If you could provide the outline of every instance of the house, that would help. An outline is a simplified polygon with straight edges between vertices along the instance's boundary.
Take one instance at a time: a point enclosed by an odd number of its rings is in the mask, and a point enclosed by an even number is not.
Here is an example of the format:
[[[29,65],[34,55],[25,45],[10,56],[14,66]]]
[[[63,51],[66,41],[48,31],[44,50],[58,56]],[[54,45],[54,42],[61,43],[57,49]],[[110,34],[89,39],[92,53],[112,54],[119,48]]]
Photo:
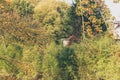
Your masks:
[[[116,21],[114,22],[113,33],[114,39],[116,39],[116,40],[120,39],[120,21]]]
[[[66,47],[71,45],[72,43],[77,41],[77,37],[74,35],[72,35],[67,38],[63,38],[62,41],[63,46],[67,46]]]

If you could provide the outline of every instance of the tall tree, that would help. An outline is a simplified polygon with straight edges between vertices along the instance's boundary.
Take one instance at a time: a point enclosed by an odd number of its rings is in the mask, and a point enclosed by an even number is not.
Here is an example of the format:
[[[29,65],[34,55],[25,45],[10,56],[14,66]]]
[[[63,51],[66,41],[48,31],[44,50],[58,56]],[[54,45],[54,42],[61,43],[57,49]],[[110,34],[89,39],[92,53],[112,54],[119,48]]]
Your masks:
[[[81,25],[79,26],[81,30],[80,29],[80,34],[82,30],[82,32],[84,35],[88,35],[90,36],[94,34],[100,33],[107,30],[107,25],[105,21],[111,17],[110,13],[108,9],[104,3],[104,1],[100,0],[76,0],[75,5],[74,9],[75,8],[74,12],[75,10],[75,15],[81,18],[78,20],[82,23],[80,23]]]
[[[81,32],[81,27],[80,26],[82,25],[81,21],[82,23],[81,18],[81,16],[78,16],[76,13],[76,9],[78,0],[75,0],[75,3],[72,4],[71,9],[70,7],[68,14],[69,12],[70,21],[71,25],[73,28],[73,32],[72,33],[78,37],[81,35],[82,31]]]

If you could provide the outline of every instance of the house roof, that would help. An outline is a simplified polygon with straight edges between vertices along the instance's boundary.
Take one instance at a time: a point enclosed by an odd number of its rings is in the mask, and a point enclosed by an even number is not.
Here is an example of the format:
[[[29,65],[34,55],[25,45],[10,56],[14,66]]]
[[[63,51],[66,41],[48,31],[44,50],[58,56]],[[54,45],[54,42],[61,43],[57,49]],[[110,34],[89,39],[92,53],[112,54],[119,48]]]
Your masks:
[[[120,21],[114,21],[114,24],[119,24],[120,26]]]

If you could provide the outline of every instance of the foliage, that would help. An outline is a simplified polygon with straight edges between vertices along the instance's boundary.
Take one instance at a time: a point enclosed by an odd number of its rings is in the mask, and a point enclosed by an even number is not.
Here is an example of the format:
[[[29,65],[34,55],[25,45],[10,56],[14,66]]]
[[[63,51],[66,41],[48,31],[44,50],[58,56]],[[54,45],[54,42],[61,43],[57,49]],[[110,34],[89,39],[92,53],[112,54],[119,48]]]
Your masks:
[[[43,77],[42,76],[43,80],[45,80],[49,78],[49,80],[54,80],[59,79],[59,75],[58,74],[59,68],[57,67],[58,65],[57,59],[56,58],[57,52],[59,49],[58,50],[59,47],[53,43],[52,42],[49,46],[48,44],[45,50],[45,55],[43,57],[42,67]]]
[[[33,14],[33,9],[34,7],[29,1],[25,0],[14,0],[14,3],[13,4],[18,13],[22,16],[27,16],[25,15]]]
[[[6,42],[6,43],[17,42],[23,44],[27,44],[31,43],[31,45],[38,44],[40,46],[44,44],[45,43],[47,43],[43,40],[46,39],[47,41],[47,34],[45,34],[45,30],[43,30],[42,26],[41,28],[41,23],[40,23],[36,20],[32,20],[32,18],[28,17],[21,18],[19,15],[20,14],[18,14],[14,12],[15,13],[7,12],[8,13],[3,12],[2,14],[1,12],[0,18],[1,16],[0,21],[0,35],[4,37]]]
[[[0,13],[10,11],[12,11],[12,1],[10,0],[0,0]]]
[[[70,48],[63,48],[58,54],[57,56],[58,66],[60,70],[59,74],[62,79],[63,80],[67,79],[68,80],[79,80],[80,78],[78,72],[79,68],[79,64],[76,53],[75,54],[74,49]]]
[[[34,12],[35,12],[34,17],[39,20],[42,24],[42,25],[45,29],[46,31],[47,29],[47,33],[52,37],[56,39],[54,40],[57,40],[63,37],[67,37],[72,31],[72,28],[70,24],[69,26],[69,18],[67,12],[69,8],[70,7],[66,4],[62,2],[57,2],[54,0],[46,0],[48,1],[41,0],[37,6],[35,7]]]
[[[73,30],[73,32],[72,33],[78,37],[80,37],[82,34],[82,26],[81,28],[82,24],[82,20],[81,17],[76,14],[76,11],[77,3],[73,3],[70,9],[69,10],[68,14],[70,18],[70,25],[72,26]],[[75,0],[76,2],[78,1],[76,0]]]
[[[45,51],[45,55],[43,59],[43,78],[44,80],[48,79],[49,76],[49,80],[66,80],[64,79],[71,80],[77,80],[79,79],[78,70],[79,66],[76,54],[75,54],[73,49],[71,48],[67,48],[60,45],[61,46],[56,45],[55,43],[51,43],[48,47],[47,45],[47,49]]]
[[[116,75],[119,74],[119,69],[118,71],[119,63],[119,51],[120,49],[117,47],[119,47],[119,44],[115,44],[114,41],[107,36],[103,36],[105,37],[98,37],[100,38],[96,37],[98,38],[87,39],[83,41],[78,45],[75,45],[73,46],[76,54],[77,54],[79,62],[79,70],[80,78],[83,80],[100,80],[98,79],[112,80],[114,79],[119,80],[120,77]],[[112,75],[112,77],[109,76]],[[115,48],[116,46],[117,48]]]
[[[110,38],[106,32],[105,35],[101,34],[83,39],[79,38],[84,31],[88,35],[92,35],[96,34],[101,33],[106,29],[106,21],[110,19],[111,16],[108,9],[102,1],[98,0],[98,2],[94,2],[97,0],[77,0],[72,6],[68,5],[63,2],[52,0],[36,0],[38,1],[32,0],[0,0],[0,80],[57,80],[103,80],[101,79],[110,80],[120,80],[120,75],[119,77],[120,71],[120,49],[119,42],[114,41]],[[58,44],[55,42],[64,37],[68,37],[71,34],[76,35],[80,43],[72,43],[72,45],[67,47],[63,46],[62,42]]]
[[[81,23],[80,28],[81,26],[82,32],[83,34],[87,34],[88,36],[92,36],[94,34],[100,33],[107,30],[107,25],[105,21],[107,21],[105,20],[110,18],[110,16],[111,16],[109,11],[107,7],[106,9],[106,6],[103,1],[99,0],[99,1],[94,0],[90,1],[92,0],[86,0],[84,1],[80,0],[76,0],[76,2],[75,6],[72,7],[75,7],[75,11],[74,9],[76,15],[82,18],[80,18]]]
[[[0,73],[5,75],[6,76],[10,76],[8,77],[9,79],[11,75],[11,77],[14,76],[16,77],[16,79],[18,78],[24,80],[28,79],[27,80],[33,79],[37,74],[38,72],[38,66],[42,64],[40,64],[39,53],[39,47],[35,46],[24,47],[17,44],[10,44],[5,48],[2,49],[4,50],[0,50],[0,68],[1,72]],[[0,76],[2,77],[1,74]],[[1,45],[0,47],[2,47]]]

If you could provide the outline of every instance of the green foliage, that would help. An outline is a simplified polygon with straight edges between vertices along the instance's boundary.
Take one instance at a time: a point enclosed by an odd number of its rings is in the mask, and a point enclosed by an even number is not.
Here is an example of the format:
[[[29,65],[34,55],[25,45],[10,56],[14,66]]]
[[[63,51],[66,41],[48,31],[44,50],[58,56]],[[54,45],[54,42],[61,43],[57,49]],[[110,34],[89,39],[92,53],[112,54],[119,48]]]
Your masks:
[[[120,77],[116,75],[119,74],[119,54],[119,45],[118,45],[114,43],[113,45],[113,40],[111,39],[107,36],[102,36],[104,37],[91,38],[91,40],[86,38],[86,39],[79,44],[74,44],[70,47],[64,47],[60,45],[57,45],[53,43],[49,44],[45,50],[45,54],[43,58],[42,65],[42,71],[43,75],[42,79],[45,80],[47,79],[52,80],[66,80],[64,79],[71,80],[90,80],[88,79],[94,80],[103,79],[108,80],[112,80],[114,79],[119,80]],[[112,78],[111,76],[112,74]]]
[[[39,51],[38,48],[40,47],[36,46],[22,47],[22,46],[15,44],[10,44],[5,48],[2,49],[4,50],[0,50],[0,72],[1,70],[0,74],[5,74],[2,76],[9,76],[8,79],[11,76],[17,76],[15,77],[25,80],[27,80],[25,79],[29,80],[33,78],[35,78],[35,77],[39,71],[39,68],[38,68],[41,64],[39,57],[40,57]]]
[[[5,55],[6,55],[14,59],[19,59],[17,60],[21,59],[23,54],[22,55],[23,51],[22,53],[23,49],[21,47],[15,44],[11,44],[7,46],[6,50],[7,50]]]
[[[117,45],[114,43],[113,43],[112,39],[111,39],[107,36],[103,36],[105,37],[101,37],[97,38],[99,37],[90,40],[89,38],[87,41],[87,39],[81,42],[80,45],[73,46],[76,47],[75,50],[78,55],[79,59],[79,64],[80,62],[79,68],[80,66],[79,73],[82,80],[87,80],[91,79],[94,80],[103,79],[108,80],[112,80],[114,79],[119,80],[120,77],[118,76],[117,75],[119,71],[118,68],[119,70],[118,66],[119,68],[119,64],[118,60],[119,61],[118,57],[119,52],[119,48],[115,48],[115,47],[119,47],[119,45]],[[112,77],[109,76],[112,75]]]
[[[78,60],[76,55],[73,49],[71,48],[64,48],[60,50],[57,56],[58,66],[60,70],[59,74],[62,79],[63,80],[67,79],[68,80],[79,80],[80,79],[78,74],[79,66]]]
[[[44,80],[48,79],[49,76],[49,80],[66,80],[64,79],[71,80],[77,80],[79,79],[78,70],[79,66],[76,54],[75,54],[73,49],[72,48],[68,48],[61,46],[59,46],[54,43],[53,43],[49,45],[45,51],[45,55],[43,59],[43,64],[42,62],[43,66],[42,64],[43,72],[43,78]]]
[[[94,34],[100,33],[106,29],[105,20],[109,20],[110,16],[109,11],[103,2],[99,1],[95,4],[95,0],[76,0],[77,3],[71,6],[68,5],[63,2],[58,2],[54,0],[39,0],[38,2],[33,0],[14,0],[14,2],[11,0],[0,0],[0,80],[40,80],[78,80],[99,80],[103,79],[108,80],[120,80],[120,75],[119,77],[120,71],[120,49],[119,42],[116,42],[110,38],[107,33],[101,35],[101,34],[84,39],[84,40],[80,39],[80,43],[74,44],[73,42],[72,45],[68,47],[64,47],[62,43],[56,44],[55,42],[64,37],[68,37],[71,33],[76,35],[78,38],[85,30],[85,34],[89,33],[90,35],[96,33]]]
[[[54,80],[58,79],[59,80],[59,78],[58,71],[59,73],[58,63],[56,57],[57,53],[59,49],[58,50],[59,47],[53,43],[50,44],[50,46],[49,44],[45,50],[45,54],[43,58],[42,67],[43,76],[43,80],[45,80],[49,78],[49,80]]]
[[[42,26],[43,26],[46,31],[47,29],[47,34],[49,34],[52,38],[53,36],[54,40],[57,40],[63,37],[68,37],[68,35],[72,33],[72,28],[69,22],[69,20],[70,20],[67,12],[70,7],[66,4],[62,2],[57,2],[54,0],[47,0],[49,1],[44,2],[46,1],[40,1],[38,5],[36,6],[34,10],[35,14],[34,13],[34,18],[38,19],[42,24]]]
[[[5,46],[3,49],[1,44],[0,46],[2,50],[0,50],[0,69],[2,72],[0,73],[6,74],[4,73],[11,75],[16,75],[18,72],[18,68],[17,64],[20,59],[21,61],[22,55],[22,49],[19,45],[13,44],[9,45],[9,46],[5,48]]]
[[[22,79],[25,80],[27,79],[28,80],[35,78],[35,77],[39,71],[38,72],[39,68],[38,68],[41,62],[39,58],[40,56],[38,48],[38,46],[31,46],[27,47],[27,46],[23,48],[23,56],[20,63],[18,63],[19,70],[18,68],[19,71],[17,75],[17,77]]]
[[[29,1],[25,0],[14,0],[14,3],[13,4],[18,13],[22,16],[27,16],[25,15],[33,14],[33,9],[34,7]]]

